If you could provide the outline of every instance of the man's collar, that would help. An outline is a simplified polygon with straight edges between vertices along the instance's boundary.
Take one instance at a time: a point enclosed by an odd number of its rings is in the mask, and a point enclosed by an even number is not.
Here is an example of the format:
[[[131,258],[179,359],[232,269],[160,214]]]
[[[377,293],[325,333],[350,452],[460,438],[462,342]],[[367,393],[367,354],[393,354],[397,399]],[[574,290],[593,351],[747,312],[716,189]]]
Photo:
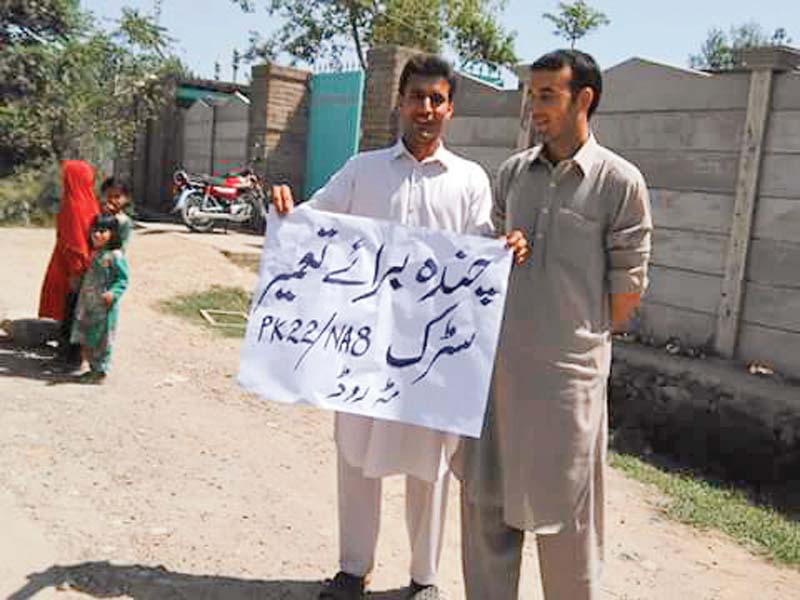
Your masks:
[[[454,155],[445,147],[444,142],[440,140],[438,147],[432,155],[419,162],[423,164],[431,162],[438,162],[446,168],[452,167]],[[395,159],[402,157],[407,157],[412,160],[416,161],[416,159],[411,153],[403,142],[402,138],[398,138],[397,142],[392,148],[392,158]]]
[[[591,132],[588,139],[577,151],[570,160],[577,164],[584,176],[590,172],[597,159],[597,151],[599,145]],[[537,145],[529,150],[528,162],[532,166],[537,160],[546,163],[552,167],[552,163],[543,155],[543,145]]]
[[[599,147],[593,134],[591,132],[587,140],[576,153],[573,158],[580,168],[585,176],[589,174],[593,166],[597,159],[597,151]]]
[[[539,144],[530,148],[526,151],[528,155],[524,158],[527,162],[529,167],[532,167],[541,157],[542,161],[547,160],[542,157],[543,144]]]

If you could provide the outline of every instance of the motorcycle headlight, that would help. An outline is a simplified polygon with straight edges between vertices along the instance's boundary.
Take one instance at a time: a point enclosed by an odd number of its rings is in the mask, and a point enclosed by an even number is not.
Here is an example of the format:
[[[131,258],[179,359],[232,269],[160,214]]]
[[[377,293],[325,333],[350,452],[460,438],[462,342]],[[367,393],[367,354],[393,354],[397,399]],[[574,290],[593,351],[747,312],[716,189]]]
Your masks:
[[[185,185],[188,179],[184,171],[175,172],[173,177],[173,181],[175,185],[179,187]]]

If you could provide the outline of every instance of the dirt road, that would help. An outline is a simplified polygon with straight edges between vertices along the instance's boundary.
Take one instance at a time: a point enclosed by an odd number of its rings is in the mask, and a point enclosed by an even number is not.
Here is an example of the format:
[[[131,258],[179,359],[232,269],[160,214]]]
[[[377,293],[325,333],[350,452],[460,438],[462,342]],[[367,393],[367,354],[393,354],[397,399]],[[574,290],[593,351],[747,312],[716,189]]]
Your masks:
[[[334,462],[330,414],[267,403],[241,392],[235,384],[239,345],[158,311],[157,300],[218,284],[252,287],[255,275],[227,261],[217,247],[227,245],[253,246],[253,237],[189,236],[158,226],[136,234],[129,251],[133,286],[124,298],[112,372],[104,387],[56,384],[44,372],[41,356],[0,347],[0,597],[13,599],[119,597],[141,600],[188,599],[248,600],[258,598],[313,599],[320,580],[336,571],[337,545]],[[652,490],[610,472],[609,540],[604,599],[785,599],[799,596],[800,572],[774,567],[716,534],[696,531],[663,519],[657,509],[658,497]],[[32,316],[54,235],[48,230],[0,229],[0,316]],[[378,599],[400,598],[396,590],[407,583],[407,547],[403,517],[403,481],[392,479],[385,488],[384,513],[373,588]],[[451,599],[462,598],[458,542],[457,485],[451,491],[446,544],[441,565],[441,585]],[[540,598],[531,544],[527,544],[523,599]]]

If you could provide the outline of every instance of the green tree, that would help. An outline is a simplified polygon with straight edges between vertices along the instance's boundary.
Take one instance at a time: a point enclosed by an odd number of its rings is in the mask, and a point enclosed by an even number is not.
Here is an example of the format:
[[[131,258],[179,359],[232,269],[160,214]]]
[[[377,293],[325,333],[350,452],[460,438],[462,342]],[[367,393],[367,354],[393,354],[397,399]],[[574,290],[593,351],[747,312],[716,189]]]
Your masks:
[[[301,61],[312,65],[327,61],[340,68],[345,52],[354,51],[362,67],[366,66],[366,49],[376,44],[400,44],[431,52],[440,52],[446,48],[455,52],[462,64],[484,64],[493,71],[500,65],[510,66],[517,62],[513,47],[514,35],[505,31],[499,23],[498,16],[505,7],[507,0],[264,0],[267,14],[282,18],[283,25],[266,40],[251,32],[250,48],[245,56],[249,60],[262,59],[273,60],[281,53],[289,54],[294,62]],[[258,0],[231,0],[247,11],[255,11]]]
[[[751,47],[778,45],[789,45],[792,41],[785,28],[778,28],[770,35],[766,34],[761,26],[755,22],[750,22],[735,26],[731,26],[727,35],[722,29],[716,28],[709,30],[706,40],[704,41],[698,54],[689,55],[689,63],[692,68],[716,71],[729,70],[736,66],[738,60],[737,55],[739,50]]]
[[[28,43],[59,39],[66,35],[74,25],[74,21],[78,14],[78,5],[77,0],[39,0],[35,3],[28,0],[0,0],[0,39],[4,44],[13,43]]]
[[[572,2],[558,2],[558,13],[544,13],[543,18],[552,22],[555,27],[553,34],[570,42],[570,47],[574,49],[576,41],[602,26],[610,24],[609,18],[602,12],[590,6],[582,0],[576,0]]]
[[[69,33],[76,27],[79,17],[76,1],[68,0],[45,0],[35,3],[24,0],[0,0],[0,96],[4,99],[21,96],[30,93],[42,84],[43,74],[39,68],[38,62],[40,58],[38,51],[43,44],[52,44],[66,41]]]
[[[130,150],[136,130],[161,106],[169,77],[184,72],[181,63],[170,54],[167,33],[150,18],[130,9],[124,9],[113,31],[108,32],[98,27],[90,14],[80,11],[76,0],[41,0],[37,2],[11,2],[26,8],[16,12],[13,22],[4,11],[1,37],[8,42],[0,47],[0,68],[5,82],[0,110],[0,150],[15,164],[51,158],[76,157],[97,160],[111,147],[120,154]]]

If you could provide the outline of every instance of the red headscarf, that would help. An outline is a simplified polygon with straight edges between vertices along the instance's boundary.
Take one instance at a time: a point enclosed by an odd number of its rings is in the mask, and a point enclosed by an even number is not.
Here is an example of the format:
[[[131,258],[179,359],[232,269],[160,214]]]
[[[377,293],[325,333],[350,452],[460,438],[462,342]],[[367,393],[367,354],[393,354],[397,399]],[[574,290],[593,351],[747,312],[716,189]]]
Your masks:
[[[92,221],[99,211],[99,205],[94,192],[94,169],[85,161],[67,160],[62,162],[62,197],[57,220],[57,244],[69,254],[68,275],[74,276],[82,274],[88,266],[90,251],[88,236]]]
[[[94,169],[84,161],[68,160],[62,162],[62,193],[57,220],[56,244],[43,285],[40,301],[39,315],[63,321],[66,304],[66,297],[69,291],[69,279],[79,277],[88,267],[91,251],[88,238],[92,221],[99,211],[99,205],[94,193]]]

